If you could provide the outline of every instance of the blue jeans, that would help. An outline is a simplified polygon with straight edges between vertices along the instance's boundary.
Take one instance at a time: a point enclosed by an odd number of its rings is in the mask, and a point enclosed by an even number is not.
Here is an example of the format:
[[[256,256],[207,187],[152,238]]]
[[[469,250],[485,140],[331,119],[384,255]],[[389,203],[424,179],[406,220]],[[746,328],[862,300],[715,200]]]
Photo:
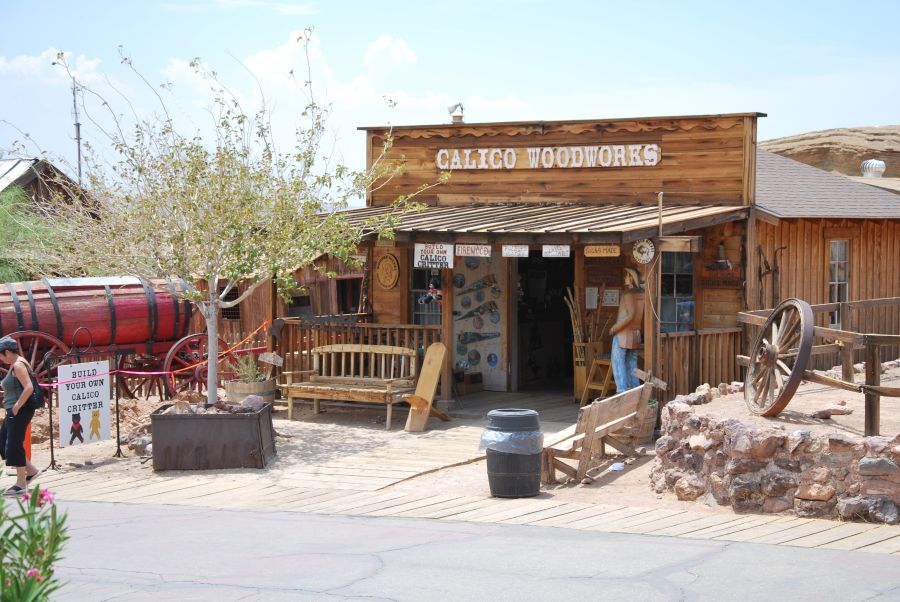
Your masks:
[[[633,375],[633,371],[637,366],[637,358],[638,350],[634,349],[623,349],[619,345],[617,336],[613,336],[611,355],[611,359],[613,374],[616,384],[617,393],[621,393],[629,389],[637,387],[640,383],[639,379]]]

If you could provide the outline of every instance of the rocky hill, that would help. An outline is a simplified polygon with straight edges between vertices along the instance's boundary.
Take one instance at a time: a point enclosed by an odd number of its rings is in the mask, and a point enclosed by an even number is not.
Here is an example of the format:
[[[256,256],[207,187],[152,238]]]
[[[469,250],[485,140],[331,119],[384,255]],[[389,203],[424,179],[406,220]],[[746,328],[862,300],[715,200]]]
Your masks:
[[[760,142],[761,148],[825,170],[852,176],[861,176],[860,165],[865,159],[880,159],[886,163],[885,177],[900,177],[900,125],[834,129],[812,132]]]

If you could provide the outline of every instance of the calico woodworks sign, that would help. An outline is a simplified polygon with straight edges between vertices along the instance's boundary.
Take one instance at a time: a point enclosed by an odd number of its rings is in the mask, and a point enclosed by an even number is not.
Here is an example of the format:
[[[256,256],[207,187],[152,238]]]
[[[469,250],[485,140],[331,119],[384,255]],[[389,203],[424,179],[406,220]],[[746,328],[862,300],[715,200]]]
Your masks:
[[[650,166],[656,166],[661,158],[661,147],[656,144],[630,144],[626,145],[552,146],[517,148],[468,148],[456,149],[442,148],[437,151],[435,160],[437,168],[443,170],[465,169],[476,170],[598,168]]]

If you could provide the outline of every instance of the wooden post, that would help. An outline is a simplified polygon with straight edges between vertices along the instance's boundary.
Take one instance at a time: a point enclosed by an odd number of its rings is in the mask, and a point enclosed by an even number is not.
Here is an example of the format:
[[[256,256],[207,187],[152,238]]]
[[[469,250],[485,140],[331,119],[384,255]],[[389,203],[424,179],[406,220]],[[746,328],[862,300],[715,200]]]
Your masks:
[[[444,359],[441,375],[440,390],[440,399],[445,400],[452,399],[452,351],[454,343],[453,338],[453,285],[452,281],[453,269],[441,270],[442,276],[443,297],[441,308],[441,337],[442,341],[449,351]]]
[[[268,307],[268,314],[267,318],[270,324],[274,322],[277,312],[278,291],[276,282],[274,276],[270,280],[269,302]],[[274,352],[276,348],[275,338],[271,336],[266,336],[266,352]]]
[[[843,342],[843,346],[840,353],[842,366],[842,380],[852,383],[854,379],[853,361],[854,357],[854,347],[853,343],[847,342]],[[849,332],[852,331],[852,324],[851,309],[848,303],[842,302],[840,305],[840,310],[841,330]]]
[[[877,436],[880,432],[880,395],[866,390],[864,397],[865,401],[865,436]],[[880,357],[880,346],[870,343],[866,345],[866,384],[872,386],[880,386],[880,381],[881,366]]]

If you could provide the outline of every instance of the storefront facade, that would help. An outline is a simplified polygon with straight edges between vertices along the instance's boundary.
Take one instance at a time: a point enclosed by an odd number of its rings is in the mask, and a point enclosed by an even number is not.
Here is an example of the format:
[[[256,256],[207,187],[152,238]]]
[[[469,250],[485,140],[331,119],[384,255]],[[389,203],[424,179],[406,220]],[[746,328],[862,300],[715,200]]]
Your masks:
[[[347,212],[354,221],[389,212],[396,198],[439,181],[442,173],[450,173],[447,183],[428,188],[415,199],[425,207],[403,215],[392,240],[369,240],[364,245],[370,276],[367,283],[373,321],[380,324],[435,324],[452,353],[443,377],[442,397],[449,398],[455,369],[458,395],[472,390],[517,391],[551,387],[572,387],[575,369],[573,343],[593,332],[587,354],[610,352],[609,327],[615,320],[627,267],[638,269],[645,283],[643,367],[675,385],[704,363],[732,361],[720,356],[738,343],[736,314],[748,304],[745,295],[747,217],[754,203],[757,113],[746,114],[587,121],[467,124],[366,129],[369,164],[379,156],[387,135],[393,139],[388,159],[402,168],[390,180],[373,185],[365,208]],[[720,377],[735,376],[729,366]],[[573,322],[571,304],[580,318]]]

